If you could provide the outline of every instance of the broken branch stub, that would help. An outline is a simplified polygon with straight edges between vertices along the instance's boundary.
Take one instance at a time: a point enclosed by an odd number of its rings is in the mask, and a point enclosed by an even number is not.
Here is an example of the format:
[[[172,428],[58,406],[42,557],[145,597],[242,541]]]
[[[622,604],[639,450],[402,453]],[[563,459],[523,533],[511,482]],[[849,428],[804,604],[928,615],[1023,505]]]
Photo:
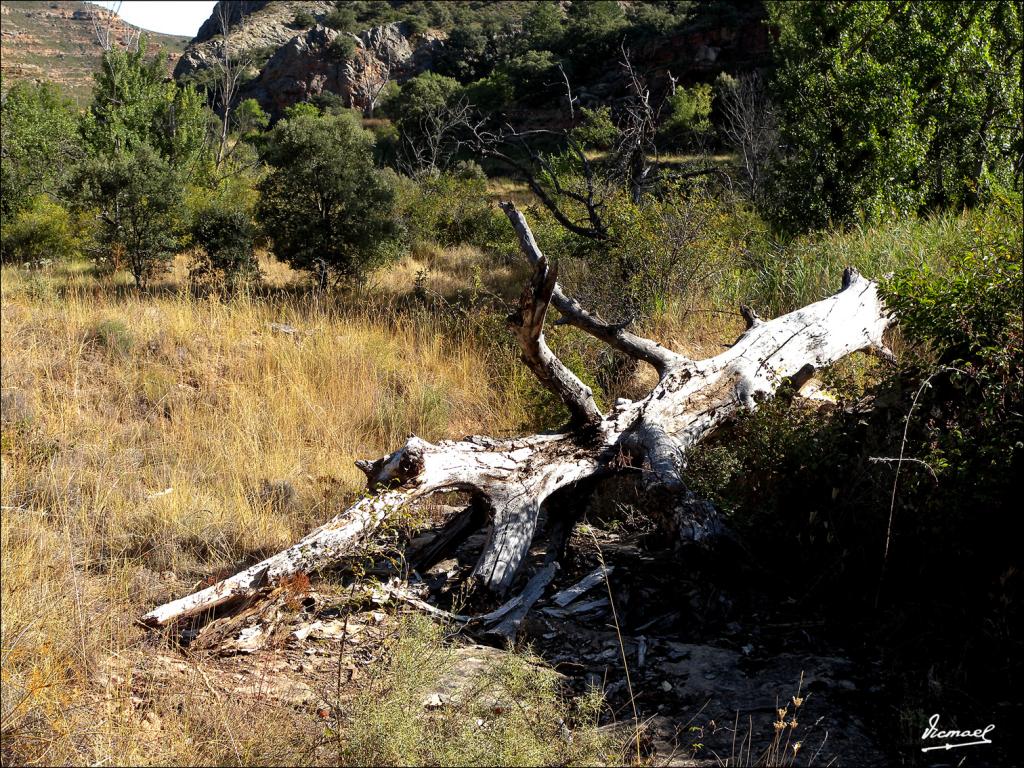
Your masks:
[[[540,251],[524,216],[509,202],[502,205],[535,272],[508,324],[521,347],[524,361],[542,383],[559,396],[573,418],[563,431],[511,439],[475,436],[432,444],[412,435],[402,448],[373,462],[358,461],[372,494],[292,547],[212,587],[153,610],[143,620],[154,627],[210,609],[294,573],[320,570],[353,550],[375,530],[391,510],[438,491],[467,490],[493,512],[490,532],[473,574],[486,588],[502,594],[510,588],[529,550],[542,506],[559,489],[616,472],[641,470],[648,489],[661,489],[680,507],[676,526],[680,534],[696,540],[714,534],[717,521],[686,488],[683,476],[688,451],[717,426],[739,410],[756,408],[758,399],[772,397],[786,379],[801,379],[859,349],[889,355],[882,336],[890,323],[875,283],[848,268],[839,293],[770,321],[745,310],[748,327],[731,348],[706,360],[689,360],[651,341],[596,319],[558,288],[557,274]],[[601,414],[589,389],[547,347],[542,331],[548,305],[553,304],[567,322],[635,359],[648,362],[658,370],[661,378],[646,397],[633,402],[621,400],[609,414]]]

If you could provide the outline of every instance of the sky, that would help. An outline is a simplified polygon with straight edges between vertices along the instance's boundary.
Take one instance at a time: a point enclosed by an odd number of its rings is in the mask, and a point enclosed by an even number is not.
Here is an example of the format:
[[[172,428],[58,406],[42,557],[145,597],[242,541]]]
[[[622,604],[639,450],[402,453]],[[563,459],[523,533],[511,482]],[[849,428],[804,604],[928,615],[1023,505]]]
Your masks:
[[[126,0],[119,2],[106,1],[94,3],[116,11],[125,21],[147,30],[161,33],[193,37],[201,25],[211,14],[215,4],[214,0],[180,0],[174,1]]]

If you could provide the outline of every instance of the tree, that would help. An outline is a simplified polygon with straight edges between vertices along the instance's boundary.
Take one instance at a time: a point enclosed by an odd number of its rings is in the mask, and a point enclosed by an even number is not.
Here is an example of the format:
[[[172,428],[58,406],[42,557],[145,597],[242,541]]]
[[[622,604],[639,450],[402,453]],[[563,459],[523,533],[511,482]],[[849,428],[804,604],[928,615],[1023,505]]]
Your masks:
[[[16,83],[5,95],[0,106],[0,223],[5,225],[41,193],[56,194],[75,165],[82,157],[83,149],[78,132],[74,105],[62,96],[55,85],[47,83],[38,84]]]
[[[732,414],[773,396],[786,379],[802,385],[815,370],[860,349],[890,355],[882,339],[889,322],[875,284],[848,268],[839,293],[769,322],[747,311],[748,328],[731,348],[708,360],[694,361],[592,315],[558,286],[557,271],[541,252],[525,218],[510,202],[502,206],[534,271],[507,323],[527,367],[564,405],[571,418],[562,430],[512,439],[475,436],[432,444],[414,435],[392,454],[356,465],[367,476],[368,494],[293,546],[218,583],[149,611],[141,620],[150,627],[162,627],[233,604],[249,606],[295,574],[316,572],[351,554],[399,511],[439,492],[465,491],[475,499],[430,545],[440,556],[465,538],[465,531],[490,522],[489,532],[474,571],[476,583],[500,595],[511,590],[531,548],[543,508],[552,532],[549,554],[518,595],[496,611],[477,617],[451,617],[460,623],[474,623],[510,640],[522,620],[554,577],[562,550],[596,480],[618,474],[637,474],[649,492],[661,495],[653,510],[676,541],[699,541],[713,537],[723,529],[715,509],[688,490],[684,477],[687,455],[695,445]],[[649,394],[635,401],[622,400],[606,413],[597,405],[592,392],[548,347],[543,333],[547,311],[553,304],[565,322],[635,359],[651,364],[660,378]]]
[[[272,170],[261,182],[257,216],[272,241],[275,254],[295,268],[316,271],[324,278],[329,271],[338,277],[352,277],[360,274],[382,255],[388,243],[396,234],[392,215],[394,193],[384,174],[373,165],[373,136],[360,127],[358,118],[352,113],[317,116],[299,112],[281,121],[268,136],[265,158]]]
[[[463,144],[463,135],[470,123],[472,108],[459,83],[454,79],[428,71],[408,80],[401,88],[397,96],[388,102],[388,111],[395,121],[400,141],[400,163],[409,174],[433,173],[447,169]]]
[[[190,166],[199,161],[205,152],[209,117],[203,98],[191,84],[179,88],[167,75],[166,57],[162,55],[146,60],[147,36],[142,35],[135,50],[110,49],[104,52],[99,70],[94,76],[93,101],[83,127],[87,143],[94,154],[112,155],[121,151],[131,152],[142,143],[152,146],[165,158],[179,166]]]
[[[80,203],[98,209],[100,225],[98,239],[104,249],[97,258],[102,263],[115,269],[125,266],[129,269],[138,288],[145,289],[153,277],[166,270],[182,244],[183,192],[184,186],[178,174],[168,161],[148,144],[141,143],[131,149],[125,149],[89,159],[79,170],[76,181]]]
[[[552,49],[561,44],[563,32],[562,26],[563,20],[563,14],[560,5],[556,3],[541,2],[532,4],[523,19],[522,26],[522,34],[524,42],[523,51],[533,49],[537,50]]]
[[[740,157],[744,179],[748,194],[755,203],[763,203],[765,183],[777,153],[778,141],[774,107],[768,97],[766,85],[758,73],[742,74],[736,79],[723,72],[716,82],[717,95],[724,118],[722,130],[728,142]]]
[[[220,111],[220,128],[216,162],[219,170],[228,155],[230,128],[232,121],[232,111],[243,74],[252,64],[252,57],[235,54],[232,50],[232,32],[229,6],[225,3],[218,3],[215,12],[221,30],[222,40],[220,55],[215,67],[216,77],[214,84],[214,99]],[[238,22],[244,25],[247,17],[243,14]]]
[[[817,227],[836,221],[915,213],[926,206],[974,204],[992,184],[1020,184],[1022,147],[1021,98],[1022,31],[1019,4],[1000,2],[946,3],[942,2],[778,3],[770,5],[770,20],[780,30],[775,53],[779,65],[772,83],[783,152],[774,177],[778,220],[797,228]]]

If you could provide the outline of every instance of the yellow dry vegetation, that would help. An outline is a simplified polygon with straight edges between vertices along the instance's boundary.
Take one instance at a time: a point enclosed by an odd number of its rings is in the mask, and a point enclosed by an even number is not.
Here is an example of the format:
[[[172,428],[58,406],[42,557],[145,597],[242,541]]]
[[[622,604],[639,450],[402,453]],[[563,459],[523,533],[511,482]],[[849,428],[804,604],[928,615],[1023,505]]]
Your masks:
[[[299,759],[296,744],[312,745],[324,728],[286,707],[249,710],[236,702],[212,698],[198,677],[190,695],[151,690],[161,722],[148,725],[122,706],[133,684],[123,680],[112,696],[111,682],[96,677],[109,660],[144,653],[146,634],[132,623],[142,611],[201,578],[272,553],[333,515],[360,492],[365,482],[352,460],[380,456],[414,433],[433,440],[478,432],[507,435],[529,420],[517,388],[518,367],[511,347],[489,345],[477,335],[446,333],[449,319],[432,312],[397,312],[392,302],[411,289],[415,265],[400,263],[356,301],[321,300],[294,289],[295,276],[279,264],[263,264],[273,290],[260,297],[195,298],[172,279],[143,296],[127,286],[124,277],[98,279],[82,264],[35,272],[5,267],[2,274],[2,655],[2,726],[4,763],[258,763]],[[431,263],[440,289],[465,279],[472,253],[436,256]]]

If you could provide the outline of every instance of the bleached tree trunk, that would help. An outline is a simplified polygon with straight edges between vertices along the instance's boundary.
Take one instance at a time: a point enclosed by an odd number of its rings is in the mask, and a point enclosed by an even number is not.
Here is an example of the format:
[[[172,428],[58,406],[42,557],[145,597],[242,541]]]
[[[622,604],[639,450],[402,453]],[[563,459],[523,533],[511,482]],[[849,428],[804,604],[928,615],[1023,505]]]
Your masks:
[[[214,586],[158,608],[142,618],[149,626],[161,626],[245,597],[292,574],[319,570],[356,549],[394,509],[438,491],[467,490],[491,507],[490,535],[473,573],[486,588],[502,594],[510,588],[531,545],[542,505],[556,491],[584,480],[619,472],[640,472],[647,488],[663,490],[676,506],[680,526],[696,537],[713,525],[713,509],[696,501],[683,482],[688,450],[738,410],[755,408],[759,399],[771,397],[787,378],[799,384],[814,372],[859,349],[890,356],[882,337],[890,322],[875,284],[848,267],[839,293],[769,322],[743,307],[748,327],[731,348],[712,358],[692,361],[654,342],[592,316],[558,287],[556,270],[542,254],[525,219],[512,203],[503,203],[503,209],[517,233],[523,251],[535,271],[508,323],[520,346],[524,363],[567,406],[572,418],[564,431],[505,440],[479,436],[433,444],[414,436],[393,453],[372,462],[356,462],[368,479],[369,495],[294,546]],[[637,401],[620,400],[610,413],[600,411],[589,388],[558,359],[546,344],[543,329],[549,305],[561,314],[560,322],[573,325],[631,357],[653,365],[661,379],[647,396]]]

